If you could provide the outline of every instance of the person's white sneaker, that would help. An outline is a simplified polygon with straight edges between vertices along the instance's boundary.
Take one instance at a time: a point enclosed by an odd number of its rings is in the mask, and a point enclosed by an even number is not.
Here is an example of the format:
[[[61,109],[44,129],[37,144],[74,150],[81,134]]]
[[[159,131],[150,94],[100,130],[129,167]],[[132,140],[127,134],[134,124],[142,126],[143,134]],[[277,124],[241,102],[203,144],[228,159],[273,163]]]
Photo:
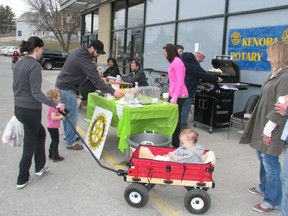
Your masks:
[[[29,178],[27,182],[21,185],[18,185],[17,183],[16,188],[18,189],[22,189],[28,185],[32,180],[32,178],[30,175]]]
[[[49,167],[43,167],[40,171],[35,173],[35,175],[40,176],[41,176],[45,173],[43,172],[48,172],[49,171]]]

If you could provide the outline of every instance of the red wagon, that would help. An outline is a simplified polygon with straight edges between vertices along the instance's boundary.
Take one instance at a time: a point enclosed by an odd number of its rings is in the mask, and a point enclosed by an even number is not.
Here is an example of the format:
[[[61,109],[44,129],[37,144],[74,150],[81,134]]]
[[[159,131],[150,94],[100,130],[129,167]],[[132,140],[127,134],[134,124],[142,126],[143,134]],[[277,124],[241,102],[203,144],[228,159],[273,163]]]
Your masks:
[[[156,184],[164,185],[184,186],[188,191],[184,199],[184,203],[187,210],[194,214],[202,214],[208,211],[211,204],[211,200],[207,190],[216,187],[212,177],[212,174],[214,170],[215,156],[212,151],[205,151],[202,157],[204,164],[193,164],[162,161],[144,158],[141,154],[141,148],[148,148],[153,155],[165,155],[169,152],[176,150],[173,148],[154,146],[139,145],[137,149],[133,152],[132,156],[127,164],[129,171],[120,169],[116,170],[102,164],[93,153],[85,141],[78,132],[70,120],[68,115],[68,111],[63,112],[58,110],[65,117],[68,122],[99,166],[110,171],[114,172],[119,176],[123,176],[125,181],[132,183],[125,189],[124,196],[129,205],[139,208],[145,206],[149,199],[149,190],[153,188]]]
[[[128,166],[128,174],[124,176],[125,181],[132,183],[126,189],[124,195],[125,199],[129,205],[140,208],[146,205],[149,199],[149,190],[153,188],[156,184],[165,185],[184,186],[188,191],[185,197],[184,202],[186,209],[193,214],[203,214],[210,208],[211,200],[207,190],[215,187],[215,182],[213,181],[212,174],[214,170],[215,156],[212,151],[205,151],[203,157],[204,164],[195,164],[181,163],[166,161],[162,161],[144,158],[141,154],[141,148],[149,148],[153,155],[165,155],[174,150],[174,148],[151,146],[146,146],[140,145],[133,153],[131,159],[127,164]]]

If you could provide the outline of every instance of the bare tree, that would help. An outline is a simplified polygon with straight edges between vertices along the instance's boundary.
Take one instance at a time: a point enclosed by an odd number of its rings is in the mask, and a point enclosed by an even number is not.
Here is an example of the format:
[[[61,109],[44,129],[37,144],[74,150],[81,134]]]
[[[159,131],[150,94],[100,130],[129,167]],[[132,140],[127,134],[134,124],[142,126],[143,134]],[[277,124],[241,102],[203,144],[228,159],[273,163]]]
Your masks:
[[[62,48],[68,52],[72,35],[77,33],[80,27],[80,16],[79,14],[64,12],[66,13],[60,11],[60,4],[65,0],[26,0],[27,4],[31,7],[32,11],[36,13],[36,16],[30,21],[37,27],[36,31],[48,31],[53,32],[54,36],[59,42]]]

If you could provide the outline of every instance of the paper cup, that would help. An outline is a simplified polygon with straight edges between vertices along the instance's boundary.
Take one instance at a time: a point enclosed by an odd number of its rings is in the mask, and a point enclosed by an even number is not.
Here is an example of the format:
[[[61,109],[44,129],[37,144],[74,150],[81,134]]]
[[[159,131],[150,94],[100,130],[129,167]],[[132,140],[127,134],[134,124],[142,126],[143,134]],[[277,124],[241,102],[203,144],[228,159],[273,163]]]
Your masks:
[[[167,104],[169,100],[169,94],[167,93],[163,93],[163,104]]]

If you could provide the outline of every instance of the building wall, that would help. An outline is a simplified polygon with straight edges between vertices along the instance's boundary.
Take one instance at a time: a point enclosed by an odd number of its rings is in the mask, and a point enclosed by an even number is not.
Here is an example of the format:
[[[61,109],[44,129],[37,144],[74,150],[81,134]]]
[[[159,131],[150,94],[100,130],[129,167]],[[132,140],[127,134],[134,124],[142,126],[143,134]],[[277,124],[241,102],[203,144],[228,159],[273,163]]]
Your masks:
[[[37,36],[43,39],[44,40],[55,40],[55,36],[54,36],[53,32],[43,31],[36,31],[37,27],[31,23],[31,18],[35,17],[35,14],[33,13],[27,12],[23,14],[16,20],[16,39],[17,41],[26,40],[30,37],[33,36]],[[21,35],[20,37],[18,33],[20,31],[21,31]]]
[[[26,22],[24,22],[20,21],[22,22],[17,22],[16,29],[16,39],[17,41],[26,40],[31,36],[32,36],[35,30],[35,27],[34,27],[30,24]],[[21,31],[21,36],[18,36],[18,31]]]
[[[106,61],[109,55],[110,51],[110,45],[111,27],[111,5],[110,3],[106,3],[99,8],[99,20],[98,39],[101,40],[104,44],[104,49],[106,53],[106,55],[100,56],[97,61],[97,63],[102,64],[106,64],[107,61]]]
[[[288,9],[287,0],[245,0],[241,1],[237,0],[204,0],[200,1],[194,0],[169,0],[169,5],[166,0],[155,0],[153,1],[145,1],[144,21],[142,25],[137,26],[143,29],[143,68],[151,68],[162,71],[167,71],[168,63],[164,58],[162,52],[162,47],[167,43],[181,44],[185,47],[185,51],[194,52],[195,44],[199,44],[206,57],[205,61],[201,64],[203,68],[207,70],[212,67],[211,60],[217,55],[226,55],[228,50],[229,33],[230,29],[245,28],[252,28],[269,26],[288,25]],[[127,53],[115,52],[117,44],[110,42],[112,33],[121,39],[121,44],[127,44],[131,38],[131,33],[136,26],[124,26],[123,16],[119,18],[119,22],[123,23],[123,26],[115,29],[111,28],[111,12],[113,1],[109,3],[99,5],[99,21],[98,38],[104,42],[107,55],[99,58],[99,62],[103,63],[103,59],[111,54],[107,52],[112,50],[112,53],[124,55]],[[243,102],[252,94],[259,93],[261,86],[270,74],[270,71],[264,71],[242,70],[240,67],[240,81],[251,84],[247,91],[239,91],[235,93],[234,111],[239,111],[243,109]],[[118,0],[114,2],[119,2],[122,0]],[[109,47],[110,43],[113,47]],[[119,47],[120,52],[122,47]],[[125,33],[127,37],[122,34]]]

